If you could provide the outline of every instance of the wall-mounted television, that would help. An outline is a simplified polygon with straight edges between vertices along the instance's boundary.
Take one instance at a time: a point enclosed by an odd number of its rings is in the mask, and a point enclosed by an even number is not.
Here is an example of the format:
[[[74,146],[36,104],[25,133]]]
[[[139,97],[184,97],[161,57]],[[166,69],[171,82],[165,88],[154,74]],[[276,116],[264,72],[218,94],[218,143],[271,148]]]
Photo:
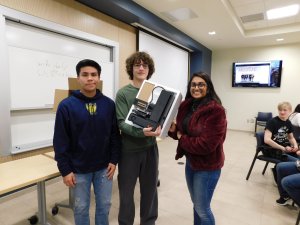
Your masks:
[[[232,87],[261,87],[276,88],[280,87],[281,83],[282,67],[282,60],[274,60],[270,61],[264,61],[242,62],[233,62],[232,83]]]

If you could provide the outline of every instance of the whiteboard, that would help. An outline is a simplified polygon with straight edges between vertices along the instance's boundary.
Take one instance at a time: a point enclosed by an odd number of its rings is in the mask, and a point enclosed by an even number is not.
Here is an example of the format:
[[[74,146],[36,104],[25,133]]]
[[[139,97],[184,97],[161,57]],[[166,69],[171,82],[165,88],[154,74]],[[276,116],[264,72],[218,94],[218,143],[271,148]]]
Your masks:
[[[93,59],[101,65],[102,69],[100,78],[103,82],[103,93],[110,98],[114,99],[118,85],[119,53],[119,45],[117,42],[77,30],[20,12],[6,7],[0,6],[0,70],[2,74],[0,77],[0,95],[5,97],[0,99],[0,155],[7,155],[41,148],[53,145],[52,144],[55,116],[51,109],[54,101],[54,89],[68,89],[68,77],[76,77],[76,73],[75,68],[78,62],[83,59]]]
[[[76,77],[76,72],[75,67],[80,59],[78,58],[60,55],[33,50],[14,47],[9,47],[9,62],[10,74],[11,110],[39,108],[48,108],[53,106],[55,89],[68,89],[68,77]],[[102,70],[101,75],[101,80],[103,80],[103,93],[113,99],[113,87],[114,83],[113,74],[113,62],[102,62],[101,65]]]
[[[186,93],[188,81],[189,65],[189,52],[175,46],[142,31],[139,31],[139,51],[144,51],[150,54],[154,61],[155,65],[155,72],[150,79],[152,82],[170,87],[174,89],[179,90],[184,97]]]
[[[52,112],[51,109],[45,109],[41,110],[34,110],[14,111],[12,112],[11,121],[12,147],[11,152],[13,154],[22,152],[40,147],[51,146],[52,144],[54,129],[55,113]]]
[[[68,89],[68,77],[76,77],[76,73],[75,66],[81,59],[88,58],[95,60],[101,65],[102,69],[101,78],[103,81],[103,93],[113,99],[114,81],[114,65],[110,60],[111,49],[105,46],[87,42],[48,31],[9,21],[7,21],[7,29],[6,34],[8,45],[10,84],[11,110],[42,108],[49,108],[53,106],[55,89]]]

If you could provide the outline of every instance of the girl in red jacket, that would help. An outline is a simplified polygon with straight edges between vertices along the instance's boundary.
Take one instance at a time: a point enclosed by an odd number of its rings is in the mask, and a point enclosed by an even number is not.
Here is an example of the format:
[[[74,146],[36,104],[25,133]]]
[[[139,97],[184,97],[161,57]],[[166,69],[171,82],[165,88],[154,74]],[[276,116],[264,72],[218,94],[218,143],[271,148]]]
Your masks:
[[[216,93],[209,75],[202,72],[194,73],[189,82],[187,92],[185,99],[180,105],[176,121],[171,127],[169,131],[169,136],[178,141],[177,152],[175,158],[176,160],[186,155],[186,166],[185,170],[186,180],[194,208],[194,225],[215,225],[215,220],[210,205],[213,193],[219,179],[224,162],[223,143],[225,139],[227,127],[226,115],[220,99]]]

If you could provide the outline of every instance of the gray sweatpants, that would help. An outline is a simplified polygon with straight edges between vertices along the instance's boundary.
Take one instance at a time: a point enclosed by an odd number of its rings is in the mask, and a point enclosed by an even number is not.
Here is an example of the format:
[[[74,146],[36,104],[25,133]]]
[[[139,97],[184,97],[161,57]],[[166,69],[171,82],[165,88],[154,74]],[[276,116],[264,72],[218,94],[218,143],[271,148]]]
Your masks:
[[[118,179],[120,203],[118,219],[120,225],[133,225],[134,221],[135,214],[134,193],[135,185],[139,177],[141,199],[140,200],[140,225],[154,225],[156,220],[158,216],[158,199],[157,192],[158,170],[158,151],[157,144],[148,148],[141,152],[129,153],[122,153],[121,159],[119,163],[118,174]]]

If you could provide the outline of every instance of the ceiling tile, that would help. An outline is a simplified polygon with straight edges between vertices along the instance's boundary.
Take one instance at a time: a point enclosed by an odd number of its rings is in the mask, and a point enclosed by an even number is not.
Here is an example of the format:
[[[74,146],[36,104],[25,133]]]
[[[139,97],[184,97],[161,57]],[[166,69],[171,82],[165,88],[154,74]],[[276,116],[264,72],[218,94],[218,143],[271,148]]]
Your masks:
[[[265,14],[266,9],[275,8],[291,4],[300,4],[300,0],[213,0],[139,0],[134,1],[169,23],[175,27],[201,43],[211,49],[215,49],[246,46],[257,46],[275,44],[280,44],[273,41],[284,33],[285,35],[285,45],[290,40],[291,42],[300,41],[300,14],[294,18],[284,19],[273,21],[262,20],[251,22],[243,23],[239,17],[262,13]],[[161,13],[178,9],[183,7],[190,8],[197,14],[199,18],[182,21],[173,22]],[[213,38],[207,34],[210,30],[215,30],[217,34]]]

